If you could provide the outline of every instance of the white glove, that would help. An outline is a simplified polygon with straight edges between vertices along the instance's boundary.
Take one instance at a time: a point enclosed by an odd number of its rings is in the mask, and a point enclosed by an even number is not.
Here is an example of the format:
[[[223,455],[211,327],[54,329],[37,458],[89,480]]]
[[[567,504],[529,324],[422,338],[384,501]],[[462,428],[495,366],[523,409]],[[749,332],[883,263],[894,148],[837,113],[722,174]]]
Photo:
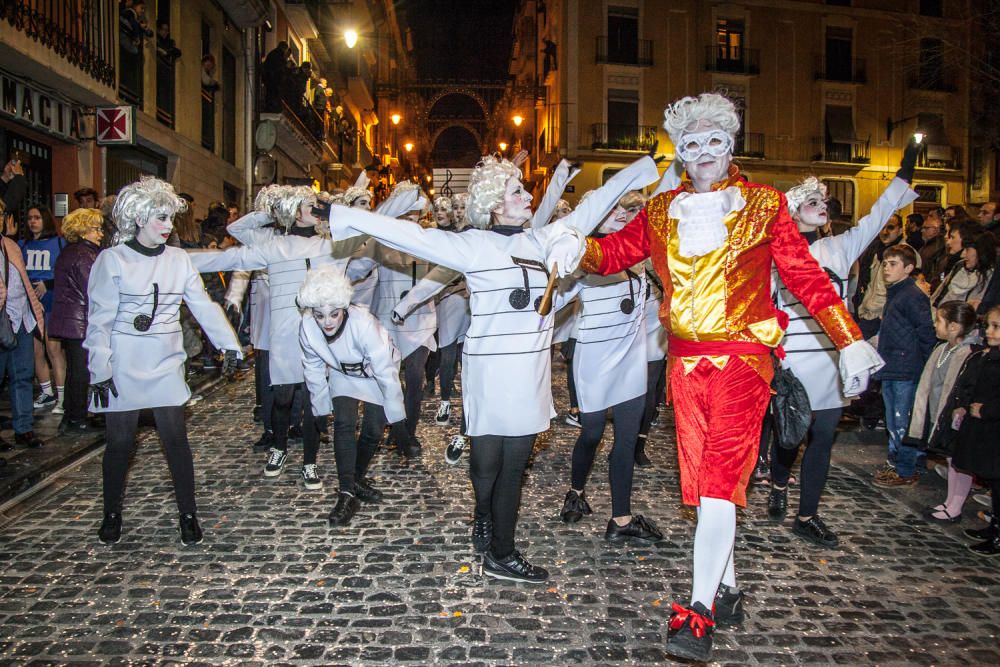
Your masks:
[[[540,245],[545,258],[545,265],[550,268],[556,263],[558,277],[562,278],[574,273],[585,253],[586,247],[586,239],[581,231],[572,226],[565,224],[561,219],[533,232]]]
[[[852,397],[861,394],[867,387],[871,375],[883,367],[885,363],[874,348],[868,343],[864,341],[857,341],[840,350],[839,370],[843,386],[843,393],[845,397]]]
[[[393,324],[399,325],[403,325],[406,319],[398,313],[394,308],[390,315],[390,319]]]

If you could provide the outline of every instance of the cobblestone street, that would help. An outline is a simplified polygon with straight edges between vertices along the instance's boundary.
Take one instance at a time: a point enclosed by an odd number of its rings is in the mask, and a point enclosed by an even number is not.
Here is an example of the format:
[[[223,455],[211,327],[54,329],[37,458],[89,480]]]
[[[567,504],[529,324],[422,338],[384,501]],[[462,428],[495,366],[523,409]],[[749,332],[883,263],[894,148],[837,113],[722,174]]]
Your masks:
[[[606,459],[600,454],[587,491],[595,514],[572,526],[557,517],[568,485],[570,451],[578,431],[559,422],[539,438],[525,485],[517,540],[531,561],[550,569],[551,580],[540,588],[482,579],[469,539],[472,497],[466,455],[458,466],[448,467],[441,456],[448,436],[457,431],[459,409],[446,429],[432,424],[437,399],[424,402],[423,462],[404,464],[382,449],[371,471],[386,496],[381,506],[365,506],[348,529],[330,530],[326,517],[336,498],[332,445],[322,447],[319,463],[326,484],[321,491],[305,491],[298,480],[301,448],[293,448],[284,474],[275,481],[262,478],[263,455],[251,451],[260,427],[251,421],[252,375],[211,393],[191,409],[188,426],[195,459],[200,518],[206,534],[204,544],[186,549],[179,544],[171,483],[154,431],[144,431],[128,482],[122,543],[108,548],[95,537],[102,516],[99,457],[72,472],[70,483],[40,498],[1,529],[0,548],[5,565],[0,581],[0,664],[156,664],[165,662],[251,664],[650,664],[669,661],[663,650],[671,601],[688,599],[693,513],[680,507],[671,422],[664,418],[651,436],[652,469],[636,469],[633,509],[657,522],[667,539],[645,548],[608,546],[602,536],[610,510]],[[821,510],[843,545],[832,552],[811,547],[765,517],[766,487],[751,489],[749,508],[740,514],[736,573],[746,593],[750,618],[740,629],[718,631],[714,657],[721,664],[1000,664],[997,563],[969,553],[957,527],[928,526],[896,495],[873,488],[855,457],[845,464],[842,441]],[[980,526],[968,513],[961,527]],[[562,365],[553,374],[563,383]]]

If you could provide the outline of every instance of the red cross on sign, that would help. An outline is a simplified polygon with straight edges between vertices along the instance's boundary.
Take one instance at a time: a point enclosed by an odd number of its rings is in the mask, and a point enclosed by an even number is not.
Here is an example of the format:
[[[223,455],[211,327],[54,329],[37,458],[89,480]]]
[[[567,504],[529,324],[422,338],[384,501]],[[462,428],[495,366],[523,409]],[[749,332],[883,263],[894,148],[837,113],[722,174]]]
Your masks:
[[[96,127],[97,141],[98,145],[117,144],[130,144],[134,143],[133,133],[134,129],[134,108],[130,106],[117,106],[115,107],[97,107],[96,112]]]

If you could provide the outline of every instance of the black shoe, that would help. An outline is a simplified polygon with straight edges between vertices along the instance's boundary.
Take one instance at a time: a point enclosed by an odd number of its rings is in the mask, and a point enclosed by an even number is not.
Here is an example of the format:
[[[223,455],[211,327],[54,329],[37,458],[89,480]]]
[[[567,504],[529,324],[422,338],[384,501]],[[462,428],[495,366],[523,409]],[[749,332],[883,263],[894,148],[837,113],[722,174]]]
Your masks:
[[[507,557],[501,560],[494,558],[491,552],[485,553],[483,559],[483,573],[487,576],[510,581],[532,583],[541,583],[547,580],[549,575],[548,571],[543,568],[531,565],[516,549]]]
[[[477,553],[486,553],[490,548],[493,532],[493,523],[491,517],[475,518],[473,525],[472,534],[472,540],[474,548]]]
[[[183,545],[187,546],[191,546],[199,544],[203,541],[203,533],[195,514],[192,513],[180,514],[179,522],[180,538]]]
[[[831,548],[836,547],[839,541],[836,535],[825,524],[817,514],[807,521],[803,522],[796,516],[792,529],[794,533],[819,546]]]
[[[967,529],[963,531],[965,536],[971,539],[979,541],[988,540],[1000,534],[1000,529],[996,523],[991,523],[983,529]]]
[[[721,584],[714,602],[715,622],[720,626],[728,626],[741,624],[745,620],[746,616],[743,603],[745,598],[742,590]]]
[[[712,613],[697,601],[689,609],[675,603],[672,606],[673,613],[669,625],[670,636],[665,648],[667,655],[703,662],[710,661],[715,623]]]
[[[372,504],[381,502],[383,498],[382,492],[375,488],[372,484],[370,479],[364,478],[356,480],[354,494],[362,502]]]
[[[262,421],[262,415],[263,407],[258,405],[254,407],[252,412],[253,420],[256,424]]]
[[[288,432],[288,440],[301,440],[303,436],[302,428],[296,425],[289,427]]]
[[[424,396],[429,398],[435,396],[435,383],[432,381],[425,383],[424,392]]]
[[[98,414],[88,415],[88,423],[90,427],[96,430],[101,430],[106,428],[106,421],[103,413],[96,413]]]
[[[270,431],[264,431],[262,435],[253,445],[253,449],[257,451],[262,451],[269,450],[274,444],[274,434]]]
[[[592,510],[590,507],[583,494],[578,494],[572,489],[566,493],[564,504],[560,514],[563,521],[567,523],[575,523],[581,520],[582,516],[592,514]]]
[[[71,420],[64,417],[60,422],[58,428],[58,434],[63,435],[72,436],[89,434],[95,431],[86,421]]]
[[[24,446],[28,448],[36,448],[40,447],[44,444],[43,441],[36,437],[33,431],[27,431],[29,432],[15,434],[15,444]]]
[[[0,452],[7,452],[13,450],[14,446],[8,442],[0,438]]]
[[[768,498],[767,508],[769,521],[780,522],[784,520],[787,514],[787,487],[780,489],[772,486]]]
[[[401,455],[412,459],[419,458],[422,453],[422,447],[420,442],[415,438],[410,438],[409,444],[399,445],[398,448]]]
[[[341,492],[338,496],[338,500],[336,505],[329,515],[328,519],[330,526],[335,527],[348,525],[362,504],[357,497],[348,493]]]
[[[1000,535],[995,535],[990,538],[982,542],[968,546],[969,550],[978,555],[986,557],[993,557],[1000,556]]]
[[[608,523],[604,539],[612,543],[620,543],[628,539],[636,539],[651,542],[655,542],[663,539],[663,534],[652,521],[647,519],[641,515],[635,514],[626,526],[620,526],[611,518]]]
[[[645,453],[645,447],[647,443],[647,438],[643,436],[639,436],[636,443],[634,457],[634,461],[636,466],[643,468],[652,466],[652,462]]]
[[[105,544],[115,544],[119,542],[121,538],[122,526],[122,517],[120,513],[105,513],[103,521],[99,529],[98,536],[100,541]]]

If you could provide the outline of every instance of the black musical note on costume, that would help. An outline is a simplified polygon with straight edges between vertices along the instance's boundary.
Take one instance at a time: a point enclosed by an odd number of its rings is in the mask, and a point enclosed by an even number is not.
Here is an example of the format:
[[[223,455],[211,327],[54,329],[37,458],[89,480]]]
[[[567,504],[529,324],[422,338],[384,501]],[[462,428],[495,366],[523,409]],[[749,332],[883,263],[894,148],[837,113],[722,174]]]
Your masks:
[[[514,288],[509,296],[509,301],[512,307],[518,310],[522,310],[528,307],[530,300],[530,285],[528,277],[528,269],[539,271],[543,273],[548,277],[548,271],[542,263],[537,261],[511,257],[511,260],[522,270],[523,284],[523,288]],[[534,309],[537,310],[541,302],[542,296],[535,298]]]
[[[153,301],[151,315],[139,314],[134,318],[133,325],[137,331],[144,332],[149,330],[155,316],[158,305],[158,296],[159,292],[158,283],[153,283]]]
[[[627,315],[633,313],[635,306],[635,294],[632,281],[634,279],[639,280],[638,276],[628,269],[625,269],[628,279],[630,297],[622,299],[620,304],[620,308],[623,313]]]

